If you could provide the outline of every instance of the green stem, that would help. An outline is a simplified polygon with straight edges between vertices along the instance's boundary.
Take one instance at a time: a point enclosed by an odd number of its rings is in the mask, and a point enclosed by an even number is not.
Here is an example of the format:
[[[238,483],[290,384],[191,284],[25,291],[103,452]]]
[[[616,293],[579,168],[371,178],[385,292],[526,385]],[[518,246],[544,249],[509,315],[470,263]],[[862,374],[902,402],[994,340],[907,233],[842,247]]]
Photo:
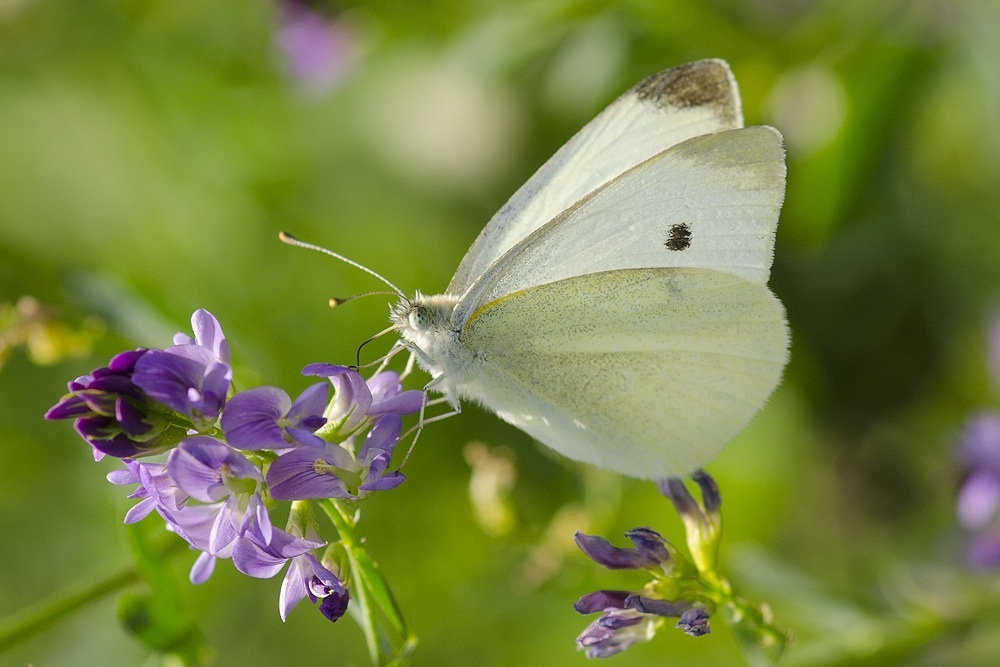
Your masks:
[[[355,550],[359,546],[359,541],[354,530],[355,524],[349,509],[336,499],[328,499],[320,502],[321,507],[334,525],[340,536],[340,541],[347,555],[355,583],[351,590],[356,599],[356,604],[350,605],[349,609],[361,628],[365,637],[370,659],[373,666],[377,667],[381,662],[374,606],[369,598],[368,591],[363,581]]]
[[[138,580],[138,571],[133,567],[98,581],[83,589],[45,601],[27,609],[5,622],[0,628],[0,652],[43,631],[77,610]]]
[[[79,590],[61,594],[37,604],[7,619],[0,627],[0,652],[5,650],[42,632],[76,611],[110,594],[118,591],[143,579],[139,567],[132,566],[105,577]],[[182,547],[186,548],[186,544],[178,540],[172,540],[158,550],[161,555],[166,555]]]
[[[340,546],[348,559],[350,591],[354,598],[347,608],[364,633],[373,665],[399,666],[407,664],[417,644],[417,638],[410,633],[400,608],[377,564],[354,532],[356,518],[349,504],[343,501],[333,499],[321,501],[321,506],[341,534]]]

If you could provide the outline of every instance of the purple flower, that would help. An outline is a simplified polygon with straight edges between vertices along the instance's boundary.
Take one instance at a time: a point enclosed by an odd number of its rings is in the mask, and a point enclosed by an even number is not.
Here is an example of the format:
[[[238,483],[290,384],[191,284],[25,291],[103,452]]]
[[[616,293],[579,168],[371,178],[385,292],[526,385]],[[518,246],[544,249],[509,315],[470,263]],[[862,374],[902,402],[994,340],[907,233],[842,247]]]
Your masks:
[[[332,622],[336,621],[346,612],[349,600],[349,595],[339,578],[321,564],[315,556],[307,553],[291,559],[291,564],[283,582],[279,599],[279,607],[282,620],[285,620],[290,611],[303,597],[307,597],[313,603],[320,599],[320,610],[326,618]]]
[[[578,649],[583,650],[588,658],[606,658],[626,650],[637,642],[650,640],[655,634],[657,624],[655,618],[632,610],[618,609],[610,609],[592,623],[576,638]]]
[[[275,387],[261,387],[250,389],[236,395],[228,402],[222,415],[221,426],[230,445],[245,450],[271,449],[276,450],[286,449],[297,443],[313,447],[323,447],[326,441],[313,433],[325,424],[326,420],[322,415],[326,402],[328,388],[325,383],[317,383],[306,389],[293,403],[285,392]]]
[[[672,602],[618,590],[594,591],[583,596],[573,606],[579,613],[586,614],[602,611],[602,615],[590,624],[577,639],[578,649],[586,651],[587,658],[608,657],[625,650],[638,641],[647,641],[652,638],[663,617],[679,617],[676,627],[693,636],[702,636],[709,633],[707,608],[697,603],[685,602]]]
[[[958,495],[958,516],[963,526],[972,530],[978,530],[990,523],[995,516],[1000,505],[1000,413],[984,412],[973,417],[965,429],[960,445],[960,457],[968,472]]]
[[[211,313],[203,309],[198,309],[192,315],[191,323],[194,336],[193,338],[182,332],[175,334],[173,341],[176,346],[192,345],[200,347],[212,353],[213,357],[220,362],[228,366],[231,362],[229,347],[218,321]]]
[[[299,82],[307,91],[316,93],[324,92],[334,86],[345,76],[356,56],[355,39],[341,23],[327,19],[317,12],[309,8],[305,2],[287,0],[281,13],[281,25],[276,34],[276,42],[285,55],[290,76]]]
[[[327,377],[335,388],[334,398],[325,415],[330,423],[336,426],[336,433],[345,438],[365,428],[370,421],[384,415],[394,414],[400,417],[419,412],[425,400],[424,392],[417,390],[403,391],[398,373],[387,371],[377,374],[367,382],[354,370],[347,367],[321,363],[307,365],[302,371],[303,375]]]
[[[147,395],[190,419],[196,430],[205,431],[211,428],[221,413],[232,378],[228,346],[217,320],[207,311],[200,309],[192,315],[192,324],[195,335],[193,339],[185,334],[177,334],[174,339],[176,344],[164,350],[151,350],[135,364],[134,381]]]
[[[588,658],[607,657],[625,650],[635,643],[651,639],[664,617],[680,617],[677,627],[693,637],[708,633],[708,612],[704,606],[692,601],[671,601],[655,597],[656,585],[655,581],[638,593],[620,590],[599,590],[583,595],[574,605],[574,609],[581,614],[602,613],[600,617],[591,623],[577,639],[578,648],[585,651]],[[633,544],[632,548],[613,547],[606,539],[577,532],[575,538],[578,547],[595,562],[609,569],[638,569],[651,570],[658,576],[677,577],[673,548],[660,534],[649,528],[642,527],[629,530],[625,535]]]
[[[138,488],[127,497],[140,500],[126,513],[125,524],[136,523],[158,507],[175,513],[185,505],[189,496],[179,488],[169,474],[165,463],[141,462],[129,459],[124,459],[125,469],[113,471],[106,476],[111,483],[118,485],[139,484]]]
[[[97,369],[89,375],[79,377],[68,384],[69,393],[46,412],[45,419],[75,419],[74,426],[79,435],[92,446],[96,461],[107,455],[119,458],[142,456],[162,451],[177,441],[163,436],[170,425],[169,412],[154,402],[134,380],[136,366],[150,351],[144,348],[120,353],[111,359],[107,367]]]
[[[167,465],[170,475],[180,488],[197,500],[207,503],[216,502],[235,493],[253,493],[262,479],[259,469],[237,451],[223,442],[207,436],[195,436],[185,440],[170,454]]]
[[[238,570],[249,576],[268,578],[276,575],[286,563],[291,562],[282,584],[279,599],[279,612],[283,622],[297,603],[307,596],[314,603],[321,599],[320,610],[330,621],[336,621],[346,610],[349,596],[340,579],[321,564],[309,551],[324,546],[324,542],[302,538],[278,529],[273,529],[273,535],[269,543],[265,543],[258,531],[252,530],[247,532],[244,539],[237,542],[233,551],[233,561]]]
[[[356,499],[370,492],[393,489],[406,479],[399,471],[387,472],[392,453],[401,431],[401,418],[395,414],[387,414],[380,417],[369,432],[357,457],[346,447],[328,443],[321,449],[302,447],[283,454],[272,463],[267,473],[267,483],[272,497],[277,500],[298,500],[328,498],[341,498]]]
[[[710,632],[709,625],[710,614],[706,608],[700,605],[696,604],[685,610],[681,615],[675,626],[690,636],[703,636]]]
[[[1000,566],[1000,528],[996,525],[1000,514],[1000,413],[984,412],[973,417],[967,425],[961,438],[959,455],[967,473],[958,493],[956,507],[959,522],[971,533],[968,557],[971,566],[983,569],[992,569]]]
[[[1000,413],[993,411],[983,411],[970,417],[958,443],[958,455],[965,473],[957,495],[956,510],[958,521],[968,534],[968,543],[967,559],[970,566],[979,569],[995,569],[1000,567]],[[987,366],[1000,386],[1000,317],[996,317],[993,322],[988,333],[988,355]]]
[[[670,559],[666,540],[655,531],[645,527],[632,529],[625,536],[634,543],[634,548],[613,547],[604,537],[592,536],[577,532],[574,537],[577,546],[589,557],[597,563],[609,569],[653,569],[661,567],[664,562]]]
[[[168,523],[170,528],[196,548],[204,552],[193,568],[191,578],[194,583],[201,583],[211,574],[215,558],[227,558],[231,556],[236,545],[251,529],[255,530],[266,543],[274,533],[266,508],[260,498],[259,489],[262,479],[259,469],[236,450],[222,442],[208,436],[194,436],[186,440],[173,450],[168,458],[167,471],[179,489],[194,499],[208,504],[202,505],[187,504],[177,510],[156,506],[158,510]]]
[[[213,530],[225,506],[225,501],[206,505],[187,505],[177,511],[170,511],[158,506],[157,510],[166,522],[167,529],[175,533],[190,544],[192,548],[202,551],[192,567],[189,577],[193,584],[203,584],[211,575],[218,558],[231,558],[234,540],[212,551],[212,538]]]

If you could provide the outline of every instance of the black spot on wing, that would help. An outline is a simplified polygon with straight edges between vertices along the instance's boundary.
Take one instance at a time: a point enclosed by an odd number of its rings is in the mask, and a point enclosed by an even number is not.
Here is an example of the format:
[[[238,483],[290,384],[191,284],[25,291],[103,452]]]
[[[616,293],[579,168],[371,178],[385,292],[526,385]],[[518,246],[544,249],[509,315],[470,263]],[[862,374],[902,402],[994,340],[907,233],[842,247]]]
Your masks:
[[[711,108],[727,123],[734,125],[739,112],[736,88],[730,69],[720,60],[701,60],[664,71],[647,78],[635,86],[632,91],[640,100],[648,101],[661,108],[685,109],[703,107]]]
[[[667,250],[674,251],[680,251],[684,250],[690,246],[692,237],[691,228],[685,223],[671,225],[667,232],[667,238],[664,244]]]

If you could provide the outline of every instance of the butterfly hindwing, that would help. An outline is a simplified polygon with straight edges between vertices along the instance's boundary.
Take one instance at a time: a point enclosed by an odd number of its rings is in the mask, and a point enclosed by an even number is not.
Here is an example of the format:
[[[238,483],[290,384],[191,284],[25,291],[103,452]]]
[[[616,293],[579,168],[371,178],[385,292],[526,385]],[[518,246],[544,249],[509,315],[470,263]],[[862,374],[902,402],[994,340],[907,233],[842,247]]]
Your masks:
[[[710,269],[646,269],[594,273],[530,288],[485,305],[473,314],[460,336],[460,343],[477,362],[477,372],[459,389],[464,395],[482,400],[501,417],[568,457],[637,477],[654,478],[684,474],[707,463],[755,415],[778,382],[787,357],[787,334],[781,305],[765,286]]]

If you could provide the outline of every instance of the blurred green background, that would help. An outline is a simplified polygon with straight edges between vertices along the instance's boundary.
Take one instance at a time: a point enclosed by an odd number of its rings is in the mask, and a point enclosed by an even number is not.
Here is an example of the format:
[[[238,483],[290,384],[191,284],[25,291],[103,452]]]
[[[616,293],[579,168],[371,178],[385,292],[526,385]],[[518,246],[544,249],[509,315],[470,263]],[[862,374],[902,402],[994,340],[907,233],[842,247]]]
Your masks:
[[[788,152],[788,186],[771,285],[785,303],[794,338],[785,382],[756,421],[711,467],[725,498],[724,568],[746,595],[769,601],[777,619],[798,637],[786,664],[990,665],[1000,652],[1000,600],[996,576],[964,568],[965,536],[954,523],[954,494],[961,477],[953,445],[970,410],[1000,404],[1000,387],[987,368],[987,329],[1000,303],[1000,3],[991,1],[733,0],[315,2],[311,20],[286,1],[0,0],[0,304],[6,304],[5,334],[28,332],[37,348],[8,349],[0,375],[0,529],[5,547],[0,577],[0,618],[125,567],[131,561],[122,516],[131,503],[103,478],[115,462],[96,463],[66,423],[44,423],[40,416],[64,391],[65,382],[130,346],[165,346],[199,306],[216,314],[230,339],[240,385],[278,384],[294,395],[308,384],[298,370],[309,361],[352,362],[358,343],[386,326],[386,303],[377,297],[329,311],[326,299],[380,287],[373,279],[341,263],[278,243],[279,229],[334,249],[385,274],[405,290],[442,291],[469,244],[496,209],[562,143],[618,94],[650,73],[706,56],[728,59],[741,87],[747,124],[771,124],[784,131]],[[419,639],[414,665],[584,664],[572,642],[588,621],[569,606],[582,593],[601,587],[636,587],[643,580],[599,569],[569,542],[576,528],[619,539],[627,528],[647,524],[682,544],[681,522],[654,488],[563,461],[498,420],[472,407],[426,430],[406,469],[407,484],[366,504],[363,531]],[[278,580],[249,580],[223,561],[208,584],[177,588],[180,605],[206,636],[220,665],[366,665],[362,635],[350,619],[331,625],[304,604],[282,625],[277,612]],[[3,665],[153,665],[159,659],[120,628],[112,595],[0,656]],[[670,629],[612,661],[696,665],[740,664],[743,659],[723,623],[716,619],[711,636],[697,640]],[[508,519],[487,521],[468,489],[507,465],[514,483],[492,499]],[[38,317],[69,327],[60,340],[92,348],[85,356],[46,355]],[[43,316],[10,310],[26,294],[48,309]],[[475,462],[471,440],[491,448],[494,466]],[[183,580],[194,556],[183,552],[168,562]]]

